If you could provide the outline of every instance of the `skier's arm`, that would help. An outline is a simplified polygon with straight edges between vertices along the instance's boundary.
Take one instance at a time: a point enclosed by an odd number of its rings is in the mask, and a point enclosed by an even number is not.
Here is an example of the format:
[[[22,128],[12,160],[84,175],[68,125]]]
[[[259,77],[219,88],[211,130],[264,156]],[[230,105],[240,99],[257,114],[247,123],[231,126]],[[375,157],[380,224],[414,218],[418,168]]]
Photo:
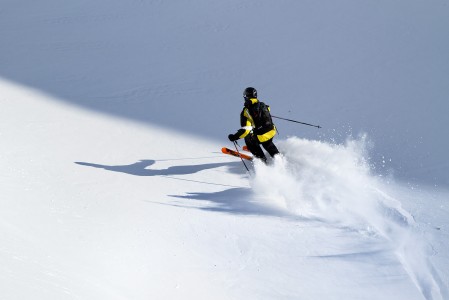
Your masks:
[[[238,135],[239,139],[244,138],[253,130],[253,126],[252,119],[247,108],[244,108],[241,113],[240,118],[241,128],[237,131],[236,135]]]
[[[229,139],[232,140],[236,140],[244,138],[250,133],[253,128],[251,121],[248,119],[244,111],[243,110],[240,116],[241,125],[242,127],[234,134],[229,135]]]

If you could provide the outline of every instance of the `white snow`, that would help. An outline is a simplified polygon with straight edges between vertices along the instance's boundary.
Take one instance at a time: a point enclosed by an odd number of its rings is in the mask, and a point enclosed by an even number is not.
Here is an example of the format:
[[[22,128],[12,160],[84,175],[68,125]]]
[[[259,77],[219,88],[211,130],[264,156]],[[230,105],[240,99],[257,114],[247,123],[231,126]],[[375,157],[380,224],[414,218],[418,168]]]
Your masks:
[[[0,300],[40,299],[449,299],[449,203],[447,151],[447,80],[449,44],[442,37],[449,29],[449,8],[445,1],[379,1],[371,3],[356,1],[192,1],[79,1],[68,3],[48,0],[40,1],[6,1],[0,8],[0,146]],[[256,161],[248,173],[239,159],[221,154],[220,147],[233,145],[226,140],[227,134],[238,128],[241,93],[245,86],[254,84],[275,114],[323,125],[323,131],[277,120],[280,135],[274,139],[282,154],[265,165]]]

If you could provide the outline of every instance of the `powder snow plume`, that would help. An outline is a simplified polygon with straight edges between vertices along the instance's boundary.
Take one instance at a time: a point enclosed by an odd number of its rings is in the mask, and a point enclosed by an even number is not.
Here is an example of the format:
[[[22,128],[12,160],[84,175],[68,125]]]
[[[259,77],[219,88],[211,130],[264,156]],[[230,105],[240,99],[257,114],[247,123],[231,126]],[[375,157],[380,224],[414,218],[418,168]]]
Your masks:
[[[422,241],[413,216],[402,208],[400,199],[390,195],[388,185],[383,179],[372,172],[368,161],[367,140],[366,136],[361,136],[358,140],[348,139],[345,144],[335,144],[292,137],[277,143],[282,154],[278,156],[267,166],[259,162],[255,163],[255,174],[251,180],[255,200],[273,208],[285,210],[289,214],[308,219],[321,221],[325,224],[346,228],[365,234],[375,235],[384,240],[387,247],[396,253],[397,257],[426,299],[443,299],[447,293],[427,258],[429,247]],[[400,197],[407,197],[406,193]]]

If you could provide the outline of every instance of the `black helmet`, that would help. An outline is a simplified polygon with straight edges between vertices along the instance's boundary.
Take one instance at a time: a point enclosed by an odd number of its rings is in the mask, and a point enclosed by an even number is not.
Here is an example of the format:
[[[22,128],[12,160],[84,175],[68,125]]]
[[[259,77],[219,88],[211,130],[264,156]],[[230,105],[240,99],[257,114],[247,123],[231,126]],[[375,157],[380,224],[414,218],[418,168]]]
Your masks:
[[[243,93],[243,97],[246,99],[255,98],[257,98],[257,90],[255,88],[251,87],[247,87],[244,91]]]

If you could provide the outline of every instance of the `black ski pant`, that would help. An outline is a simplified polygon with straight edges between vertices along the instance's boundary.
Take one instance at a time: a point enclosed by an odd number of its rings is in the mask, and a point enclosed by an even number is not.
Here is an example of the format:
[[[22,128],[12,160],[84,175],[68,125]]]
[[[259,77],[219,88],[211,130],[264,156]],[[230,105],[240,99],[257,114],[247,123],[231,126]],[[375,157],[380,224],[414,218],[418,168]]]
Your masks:
[[[261,159],[265,162],[267,160],[265,155],[260,145],[262,145],[265,150],[269,153],[271,157],[275,157],[273,156],[280,153],[279,152],[277,148],[273,142],[273,139],[264,142],[260,142],[257,138],[257,136],[252,133],[251,133],[245,137],[245,142],[247,146],[249,151],[256,157]]]

